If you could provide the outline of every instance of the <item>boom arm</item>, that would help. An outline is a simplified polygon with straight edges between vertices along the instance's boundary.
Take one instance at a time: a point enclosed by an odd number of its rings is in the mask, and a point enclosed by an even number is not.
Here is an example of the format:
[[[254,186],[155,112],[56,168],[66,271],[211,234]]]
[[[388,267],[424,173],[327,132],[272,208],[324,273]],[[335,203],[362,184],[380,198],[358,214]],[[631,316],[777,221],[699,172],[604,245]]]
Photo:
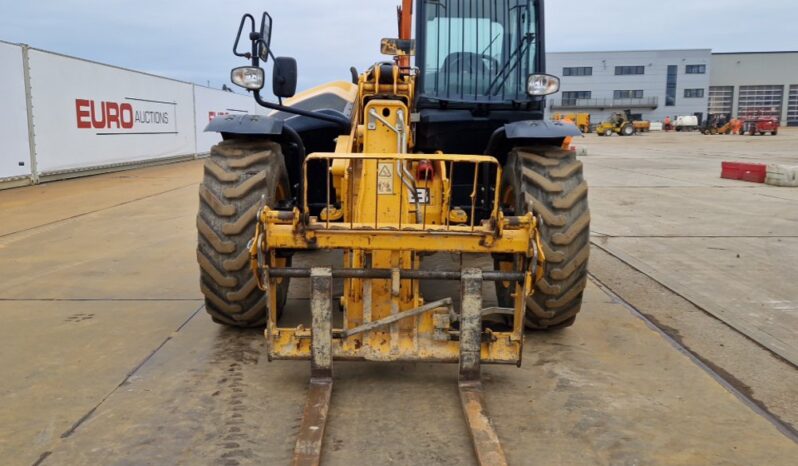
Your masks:
[[[405,40],[411,39],[412,27],[413,0],[402,0],[402,6],[398,8],[399,24],[399,38]]]
[[[399,38],[403,40],[410,40],[412,33],[413,0],[402,0],[402,5],[397,10],[399,21]],[[398,63],[401,68],[410,68],[410,56],[403,56],[398,58]]]

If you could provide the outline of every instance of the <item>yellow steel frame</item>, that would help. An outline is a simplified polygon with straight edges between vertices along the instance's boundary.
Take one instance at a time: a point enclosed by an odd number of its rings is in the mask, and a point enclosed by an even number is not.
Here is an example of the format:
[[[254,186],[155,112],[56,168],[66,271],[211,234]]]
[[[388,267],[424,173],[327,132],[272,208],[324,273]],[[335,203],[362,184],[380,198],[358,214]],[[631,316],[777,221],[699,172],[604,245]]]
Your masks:
[[[424,253],[445,251],[457,253],[507,254],[516,256],[515,263],[503,263],[502,270],[522,273],[525,279],[515,283],[512,331],[484,334],[479,358],[486,363],[520,364],[526,299],[532,293],[534,280],[540,277],[544,260],[534,216],[505,218],[500,211],[501,166],[495,158],[482,155],[426,154],[410,153],[414,145],[411,117],[415,77],[402,73],[394,65],[390,84],[380,77],[381,67],[376,66],[359,78],[352,133],[338,138],[335,153],[310,153],[304,164],[305,205],[291,212],[277,212],[265,207],[259,211],[257,232],[251,248],[252,265],[261,287],[268,291],[270,315],[266,335],[270,359],[311,359],[311,331],[308,327],[284,328],[277,327],[276,300],[279,278],[269,277],[269,268],[278,266],[278,249],[340,249],[344,251],[344,268],[392,270],[391,278],[345,278],[341,304],[344,309],[343,328],[333,329],[332,358],[350,360],[391,360],[457,362],[461,351],[454,330],[447,328],[450,309],[433,309],[360,334],[345,336],[345,331],[424,306],[418,280],[400,278],[400,270],[419,270]],[[451,210],[452,172],[458,165],[474,165],[474,187],[470,212]],[[326,182],[327,206],[319,217],[309,217],[307,166],[314,163],[326,166]],[[496,194],[489,219],[475,224],[478,174],[489,165],[496,172]],[[432,168],[423,172],[422,165]]]

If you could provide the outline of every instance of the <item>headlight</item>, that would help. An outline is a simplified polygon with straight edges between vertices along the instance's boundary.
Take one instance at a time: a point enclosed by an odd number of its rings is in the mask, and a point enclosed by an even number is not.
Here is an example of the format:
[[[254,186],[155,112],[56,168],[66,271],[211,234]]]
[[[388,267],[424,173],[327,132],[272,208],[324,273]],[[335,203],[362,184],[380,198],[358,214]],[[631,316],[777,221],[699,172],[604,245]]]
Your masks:
[[[258,67],[239,67],[233,69],[231,73],[231,81],[238,86],[251,90],[258,90],[264,87],[264,70]]]
[[[528,77],[527,90],[528,94],[534,96],[542,96],[554,94],[559,91],[560,85],[560,80],[558,77],[546,74],[533,74]]]

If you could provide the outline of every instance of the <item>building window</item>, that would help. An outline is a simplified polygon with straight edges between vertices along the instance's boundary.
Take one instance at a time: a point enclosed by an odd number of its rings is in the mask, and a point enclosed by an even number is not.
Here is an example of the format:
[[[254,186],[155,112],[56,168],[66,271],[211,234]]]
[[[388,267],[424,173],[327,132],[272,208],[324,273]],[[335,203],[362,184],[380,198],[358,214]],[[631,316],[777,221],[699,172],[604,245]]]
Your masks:
[[[712,86],[709,88],[708,103],[708,115],[726,115],[729,120],[732,116],[734,93],[734,86]]]
[[[703,98],[705,94],[705,90],[700,88],[698,89],[685,89],[684,92],[684,97],[687,98]]]
[[[592,76],[592,67],[564,67],[563,70],[563,77],[572,76]]]
[[[769,116],[781,118],[784,95],[784,85],[757,85],[755,86],[740,86],[739,93],[738,112],[738,116],[744,118],[758,116]]]
[[[644,96],[644,90],[614,90],[614,99],[642,99]]]
[[[667,69],[666,92],[666,106],[675,106],[676,104],[677,76],[678,74],[678,65],[669,65]]]
[[[686,74],[706,74],[706,65],[686,65]]]
[[[645,74],[645,66],[615,66],[615,75],[641,75]]]
[[[577,100],[583,100],[592,98],[592,91],[562,91],[562,105],[570,105],[572,106],[577,104]]]

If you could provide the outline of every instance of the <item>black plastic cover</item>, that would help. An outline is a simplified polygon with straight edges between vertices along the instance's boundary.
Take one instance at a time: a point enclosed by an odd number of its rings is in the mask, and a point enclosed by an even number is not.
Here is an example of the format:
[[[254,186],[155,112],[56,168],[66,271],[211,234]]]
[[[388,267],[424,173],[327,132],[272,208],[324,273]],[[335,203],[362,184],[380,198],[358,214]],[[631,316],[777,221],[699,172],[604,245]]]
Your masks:
[[[205,129],[205,132],[214,132],[235,134],[258,135],[282,135],[284,122],[282,120],[268,116],[258,115],[250,115],[232,114],[215,117],[208,125]]]
[[[504,126],[507,139],[529,139],[562,138],[570,136],[579,136],[583,133],[574,125],[557,121],[537,120],[529,120],[510,123]]]

